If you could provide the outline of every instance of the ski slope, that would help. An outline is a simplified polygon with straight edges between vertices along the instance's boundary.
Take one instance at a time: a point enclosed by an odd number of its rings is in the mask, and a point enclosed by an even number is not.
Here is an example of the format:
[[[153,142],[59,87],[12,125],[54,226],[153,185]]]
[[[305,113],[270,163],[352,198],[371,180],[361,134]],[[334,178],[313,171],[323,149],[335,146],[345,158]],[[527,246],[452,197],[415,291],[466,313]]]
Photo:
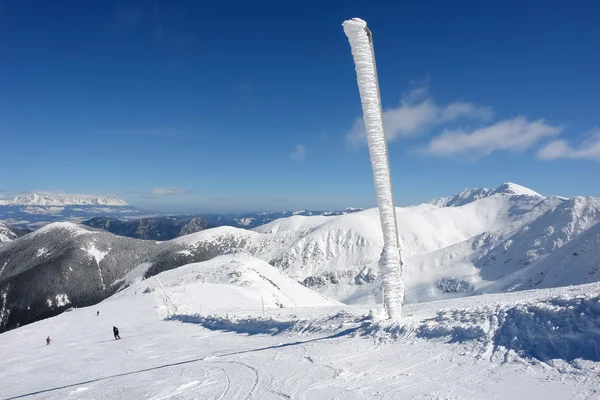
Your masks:
[[[236,256],[231,255],[219,261],[225,268],[220,276],[217,262],[191,265],[157,275],[178,309],[174,312],[154,278],[139,281],[96,306],[78,309],[4,333],[0,337],[0,399],[387,399],[598,399],[600,354],[595,346],[600,340],[600,284],[470,297],[405,306],[403,322],[378,321],[377,314],[362,306],[266,307],[265,316],[255,297],[245,309],[240,309],[239,289],[260,290],[261,279],[246,269],[232,268]],[[220,286],[219,299],[208,312],[204,311],[215,292],[204,292],[202,285]],[[249,285],[226,277],[237,270]],[[263,272],[259,261],[245,258],[246,264]],[[119,327],[122,341],[112,339],[112,325]],[[290,294],[300,306],[302,296],[297,296]],[[44,341],[48,335],[53,341],[48,347]]]

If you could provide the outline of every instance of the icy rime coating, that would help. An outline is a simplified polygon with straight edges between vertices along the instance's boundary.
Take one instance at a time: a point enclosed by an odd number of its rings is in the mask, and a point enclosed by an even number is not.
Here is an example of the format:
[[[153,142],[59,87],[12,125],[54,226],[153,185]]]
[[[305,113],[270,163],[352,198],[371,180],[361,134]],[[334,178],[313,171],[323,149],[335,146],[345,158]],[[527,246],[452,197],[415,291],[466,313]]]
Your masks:
[[[391,183],[391,179],[387,149],[383,127],[381,104],[373,50],[371,40],[366,29],[366,22],[357,18],[343,22],[344,31],[349,40],[356,68],[357,80],[362,104],[364,120],[373,172],[384,242],[384,246],[379,263],[381,268],[384,293],[384,302],[389,318],[401,318],[401,309],[404,297],[404,283],[402,279],[402,266],[398,241],[398,232]]]

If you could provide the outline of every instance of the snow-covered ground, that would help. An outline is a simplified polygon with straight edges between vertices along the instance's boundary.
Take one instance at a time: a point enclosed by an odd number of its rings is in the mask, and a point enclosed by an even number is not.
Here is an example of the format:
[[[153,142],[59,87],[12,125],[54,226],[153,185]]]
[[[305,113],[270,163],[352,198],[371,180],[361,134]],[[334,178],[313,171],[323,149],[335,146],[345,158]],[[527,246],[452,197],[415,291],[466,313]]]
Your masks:
[[[382,321],[368,307],[337,305],[302,307],[307,305],[334,304],[319,296],[308,301],[304,289],[262,261],[241,255],[230,255],[203,263],[194,264],[158,275],[175,307],[167,299],[164,291],[154,278],[139,281],[96,306],[74,310],[0,335],[0,398],[11,399],[427,399],[600,399],[600,284],[478,296],[405,306],[403,322]],[[260,299],[277,296],[281,288],[300,308],[279,308],[267,300],[264,316]],[[122,341],[112,340],[112,325],[120,328]],[[53,341],[48,347],[44,341],[48,335]]]

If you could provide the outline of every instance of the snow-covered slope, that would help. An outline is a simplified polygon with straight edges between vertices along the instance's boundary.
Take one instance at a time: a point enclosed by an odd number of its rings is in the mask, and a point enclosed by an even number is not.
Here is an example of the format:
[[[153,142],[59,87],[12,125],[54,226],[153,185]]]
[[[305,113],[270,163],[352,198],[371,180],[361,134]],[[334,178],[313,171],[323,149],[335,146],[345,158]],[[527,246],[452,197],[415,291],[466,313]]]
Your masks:
[[[165,318],[169,311],[160,288],[153,280],[146,280],[92,307],[81,308],[1,334],[0,399],[229,399],[361,399],[595,399],[600,386],[598,342],[600,329],[599,284],[567,288],[481,296],[405,306],[403,322],[379,321],[363,307],[266,308],[264,317],[261,306],[241,311],[221,303],[215,316],[203,310],[210,304],[219,304],[192,286],[200,283],[170,274],[159,275],[176,305],[190,311]],[[114,341],[112,326],[118,326],[122,340]],[[139,289],[154,285],[148,294]],[[225,300],[232,292],[223,291],[221,298]],[[223,277],[208,280],[223,282],[229,278]],[[44,342],[49,335],[51,344]]]
[[[7,205],[22,206],[26,205],[33,206],[58,206],[81,205],[112,206],[127,206],[128,204],[123,200],[116,198],[110,198],[89,196],[69,195],[39,195],[35,193],[32,193],[27,195],[18,196],[11,200],[0,200],[0,205]]]
[[[238,253],[215,257],[208,261],[190,264],[155,275],[165,287],[172,302],[177,305],[178,313],[183,311],[210,313],[226,311],[242,312],[246,310],[259,310],[263,305],[267,308],[330,306],[341,305],[337,301],[331,300],[303,286],[266,262],[243,253]],[[140,275],[131,274],[128,278],[133,279],[135,283],[130,282],[127,290],[118,296],[125,296],[133,290],[138,291],[158,291],[159,296],[165,294],[153,279],[139,280]]]

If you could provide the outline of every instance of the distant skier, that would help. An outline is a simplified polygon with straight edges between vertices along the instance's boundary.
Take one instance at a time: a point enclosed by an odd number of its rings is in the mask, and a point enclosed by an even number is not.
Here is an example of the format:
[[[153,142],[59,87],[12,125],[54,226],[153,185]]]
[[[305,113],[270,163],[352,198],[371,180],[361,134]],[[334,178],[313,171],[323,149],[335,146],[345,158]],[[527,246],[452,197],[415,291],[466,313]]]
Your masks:
[[[97,316],[99,316],[99,311],[97,311]]]
[[[115,339],[116,340],[117,340],[121,339],[119,335],[119,331],[117,327],[113,326],[113,332]]]
[[[49,345],[51,342],[51,340],[49,336],[46,338],[47,345]]]

